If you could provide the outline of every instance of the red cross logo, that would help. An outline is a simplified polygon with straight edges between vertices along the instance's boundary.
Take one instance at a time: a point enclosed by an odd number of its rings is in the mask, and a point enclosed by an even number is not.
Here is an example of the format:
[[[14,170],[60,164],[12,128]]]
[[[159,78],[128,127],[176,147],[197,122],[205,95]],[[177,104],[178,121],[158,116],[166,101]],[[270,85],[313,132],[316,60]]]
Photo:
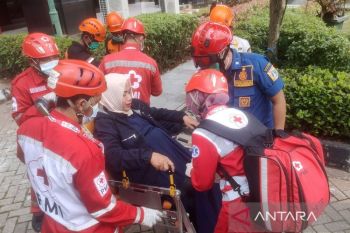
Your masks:
[[[239,116],[234,116],[233,119],[234,117],[233,121],[238,123],[241,124],[242,124],[242,118]]]
[[[49,186],[48,179],[44,168],[42,169],[37,169],[37,176],[39,176],[43,177],[44,181],[44,184],[47,186]]]

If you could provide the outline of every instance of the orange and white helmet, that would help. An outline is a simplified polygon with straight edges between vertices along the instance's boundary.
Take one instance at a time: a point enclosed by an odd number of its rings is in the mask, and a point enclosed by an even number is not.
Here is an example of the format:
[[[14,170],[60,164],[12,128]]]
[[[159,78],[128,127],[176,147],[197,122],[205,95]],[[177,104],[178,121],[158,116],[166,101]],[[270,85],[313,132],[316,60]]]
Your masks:
[[[88,33],[93,36],[93,37],[96,41],[100,42],[104,41],[104,40],[106,36],[106,31],[102,22],[95,18],[88,18],[84,20],[83,20],[79,26],[79,30],[82,32],[84,32]]]

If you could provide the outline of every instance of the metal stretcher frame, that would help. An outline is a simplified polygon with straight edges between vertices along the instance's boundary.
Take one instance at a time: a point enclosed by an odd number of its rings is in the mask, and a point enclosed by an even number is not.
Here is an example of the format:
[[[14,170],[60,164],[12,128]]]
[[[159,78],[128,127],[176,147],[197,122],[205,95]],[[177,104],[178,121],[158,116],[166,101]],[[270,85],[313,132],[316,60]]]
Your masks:
[[[153,232],[186,233],[196,233],[195,229],[190,221],[182,203],[180,198],[181,192],[177,189],[175,195],[171,197],[169,188],[165,188],[131,183],[129,184],[128,188],[124,188],[123,183],[120,181],[110,180],[109,182],[111,187],[112,187],[118,196],[118,198],[126,202],[134,205],[146,207],[159,210],[165,213],[166,218],[165,216],[162,220],[162,222],[156,224],[153,228]],[[164,200],[165,200],[173,204],[170,209],[164,209],[163,204]]]

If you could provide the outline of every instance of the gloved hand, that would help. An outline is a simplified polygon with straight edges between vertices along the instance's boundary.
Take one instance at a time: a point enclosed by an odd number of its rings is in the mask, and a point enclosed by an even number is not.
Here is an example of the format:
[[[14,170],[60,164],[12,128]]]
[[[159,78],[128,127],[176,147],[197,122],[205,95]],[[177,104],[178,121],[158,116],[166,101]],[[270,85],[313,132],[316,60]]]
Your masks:
[[[152,209],[145,207],[141,207],[144,213],[144,217],[141,223],[143,225],[148,227],[152,227],[154,225],[158,222],[161,221],[161,217],[165,216],[164,215],[162,212],[154,209]]]
[[[192,160],[191,162],[186,164],[186,168],[185,173],[186,176],[191,177],[191,170],[193,169]]]

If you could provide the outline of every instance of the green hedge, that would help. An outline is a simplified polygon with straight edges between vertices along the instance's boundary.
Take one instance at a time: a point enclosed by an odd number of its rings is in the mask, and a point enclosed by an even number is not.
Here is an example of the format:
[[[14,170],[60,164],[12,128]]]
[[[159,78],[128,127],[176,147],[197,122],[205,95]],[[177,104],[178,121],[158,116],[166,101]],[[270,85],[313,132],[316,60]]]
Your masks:
[[[314,65],[333,70],[350,71],[350,42],[347,37],[340,32],[331,27],[327,27],[322,20],[312,14],[299,9],[288,9],[284,17],[278,45],[278,54],[280,61],[279,65],[291,67],[305,67],[309,65]],[[269,13],[267,8],[262,9],[256,9],[250,12],[250,17],[239,21],[235,33],[240,36],[249,40],[252,46],[253,52],[263,53],[266,51],[268,31]]]
[[[163,72],[177,65],[190,56],[190,50],[189,46],[192,33],[195,29],[198,23],[198,18],[191,15],[180,15],[160,13],[148,14],[137,16],[144,24],[147,36],[145,43],[145,52],[155,59],[158,63],[160,70]],[[0,35],[0,78],[13,77],[28,66],[28,61],[21,55],[21,44],[25,35],[23,34],[16,35]],[[67,37],[56,37],[56,41],[61,53],[61,58],[63,58],[66,50],[70,45],[73,39]],[[105,53],[105,49],[102,44],[95,53],[97,58],[101,58]]]
[[[286,124],[289,129],[299,129],[326,138],[331,137],[349,141],[350,137],[350,75],[345,72],[332,72],[329,70],[311,66],[301,72],[295,69],[290,69],[280,70],[285,80],[285,92],[287,104],[287,122]]]
[[[182,15],[159,13],[154,14],[146,14],[136,17],[144,23],[147,36],[145,43],[145,52],[156,60],[162,72],[181,63],[186,59],[190,57],[190,45],[191,37],[198,24],[198,19],[196,16],[188,15]]]

